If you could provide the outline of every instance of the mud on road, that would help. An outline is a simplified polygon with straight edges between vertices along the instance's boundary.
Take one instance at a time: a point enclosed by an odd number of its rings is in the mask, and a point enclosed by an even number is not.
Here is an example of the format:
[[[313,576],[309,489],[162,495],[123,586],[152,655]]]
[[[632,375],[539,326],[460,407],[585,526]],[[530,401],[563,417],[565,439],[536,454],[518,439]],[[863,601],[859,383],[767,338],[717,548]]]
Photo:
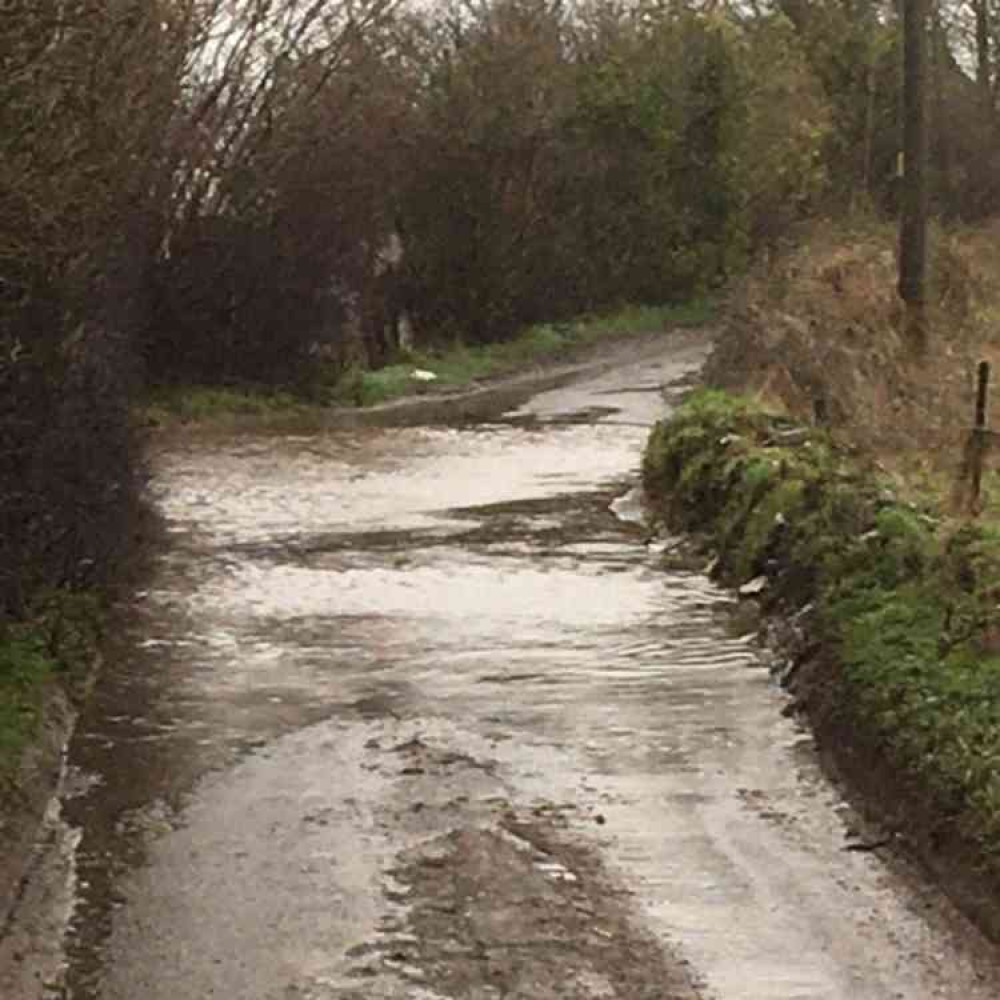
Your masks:
[[[457,426],[374,427],[279,435],[228,434],[166,441],[156,457],[155,483],[169,538],[152,578],[122,618],[121,634],[68,751],[65,779],[19,907],[0,938],[0,995],[6,1000],[464,1000],[468,998],[663,1000],[994,1000],[1000,993],[995,954],[929,890],[897,874],[878,850],[866,850],[854,816],[820,772],[810,735],[789,717],[753,635],[732,630],[735,601],[696,570],[665,563],[672,541],[648,537],[634,485],[646,431],[702,363],[708,343],[690,334],[664,339],[659,350],[535,396],[507,412]]]
[[[632,897],[606,868],[598,850],[585,846],[571,831],[575,822],[603,823],[602,815],[584,817],[562,807],[538,805],[520,815],[499,787],[475,807],[463,793],[463,773],[469,769],[490,773],[491,765],[461,754],[439,752],[415,736],[388,751],[399,758],[391,764],[411,780],[407,802],[395,823],[414,834],[436,827],[447,831],[416,838],[414,846],[402,852],[389,874],[398,882],[393,895],[402,907],[394,932],[376,945],[359,945],[353,953],[367,962],[356,972],[378,977],[387,966],[417,988],[443,997],[582,998],[629,997],[635,1000],[693,1000],[697,996],[687,964],[637,921]],[[361,987],[357,999],[372,995]]]

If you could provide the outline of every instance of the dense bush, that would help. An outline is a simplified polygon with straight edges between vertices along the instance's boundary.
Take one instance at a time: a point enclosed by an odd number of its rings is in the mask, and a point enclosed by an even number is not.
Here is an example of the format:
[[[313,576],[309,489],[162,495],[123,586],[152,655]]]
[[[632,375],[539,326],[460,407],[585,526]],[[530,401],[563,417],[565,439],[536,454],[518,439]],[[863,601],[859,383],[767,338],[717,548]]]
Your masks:
[[[155,216],[163,188],[163,146],[180,81],[177,42],[166,30],[172,22],[167,5],[119,0],[65,4],[44,1],[6,6],[0,44],[0,355],[0,622],[25,615],[40,591],[108,579],[129,542],[129,522],[138,497],[140,473],[129,417],[135,339],[144,319],[144,276],[152,265],[157,239]]]

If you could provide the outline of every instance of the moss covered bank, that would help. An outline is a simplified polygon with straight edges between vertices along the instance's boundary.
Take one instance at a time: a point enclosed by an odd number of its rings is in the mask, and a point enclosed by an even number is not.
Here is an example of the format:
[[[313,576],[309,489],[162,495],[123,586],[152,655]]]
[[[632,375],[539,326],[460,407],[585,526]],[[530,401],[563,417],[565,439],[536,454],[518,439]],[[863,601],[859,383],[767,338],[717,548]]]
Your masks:
[[[823,753],[900,843],[938,876],[960,905],[996,939],[1000,939],[1000,551],[995,527],[951,523],[902,500],[860,458],[836,446],[824,432],[797,424],[751,400],[705,389],[693,395],[670,420],[655,427],[642,466],[645,486],[659,517],[672,528],[698,533],[718,553],[717,576],[754,594],[784,625],[784,679],[816,730]]]
[[[96,674],[103,630],[108,618],[107,598],[94,591],[59,590],[37,598],[23,621],[5,623],[0,630],[0,932],[15,904],[37,835],[61,770],[63,750],[72,727],[76,710]]]

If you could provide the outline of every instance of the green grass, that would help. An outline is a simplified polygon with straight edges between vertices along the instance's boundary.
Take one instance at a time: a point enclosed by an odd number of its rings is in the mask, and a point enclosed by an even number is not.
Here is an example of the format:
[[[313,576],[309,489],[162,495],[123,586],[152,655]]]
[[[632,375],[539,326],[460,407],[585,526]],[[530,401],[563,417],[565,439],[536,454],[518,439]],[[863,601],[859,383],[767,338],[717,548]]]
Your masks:
[[[10,777],[25,746],[35,737],[41,724],[45,692],[52,683],[61,683],[71,695],[81,686],[91,670],[96,656],[103,617],[102,605],[92,594],[57,592],[38,602],[30,617],[24,621],[4,623],[0,628],[0,784]]]
[[[702,391],[652,432],[644,458],[644,482],[664,521],[710,536],[719,552],[723,578],[735,584],[766,573],[771,605],[792,609],[812,603],[816,609],[811,640],[819,640],[831,658],[837,710],[871,745],[882,746],[891,764],[926,788],[941,816],[979,847],[995,874],[1000,875],[1000,531],[992,523],[954,524],[889,496],[869,471],[838,452],[824,435],[811,429],[795,446],[782,445],[788,422],[743,399]]]
[[[34,735],[40,722],[43,687],[55,671],[55,662],[47,652],[39,635],[27,630],[11,630],[0,642],[0,777],[10,768],[27,742]]]
[[[144,416],[147,422],[157,425],[175,421],[195,423],[232,417],[266,418],[304,411],[309,408],[304,400],[290,392],[255,388],[235,388],[192,385],[160,388],[153,391],[144,408]]]
[[[473,346],[458,344],[448,349],[430,352],[412,351],[399,363],[371,371],[353,371],[344,376],[334,392],[334,398],[344,404],[368,406],[428,388],[412,380],[411,373],[416,368],[432,371],[437,377],[432,386],[446,389],[460,389],[480,380],[510,373],[533,365],[571,357],[575,350],[603,339],[639,336],[675,327],[704,325],[714,317],[715,305],[711,300],[702,299],[678,305],[660,306],[628,306],[607,314],[591,316],[564,323],[541,324],[530,327],[512,340],[496,344]]]

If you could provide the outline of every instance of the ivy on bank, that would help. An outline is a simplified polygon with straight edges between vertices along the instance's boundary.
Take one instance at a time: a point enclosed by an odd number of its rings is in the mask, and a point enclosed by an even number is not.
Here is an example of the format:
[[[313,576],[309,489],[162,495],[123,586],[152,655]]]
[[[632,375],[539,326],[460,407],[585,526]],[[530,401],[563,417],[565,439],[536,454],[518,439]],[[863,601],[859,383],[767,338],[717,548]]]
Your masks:
[[[729,584],[766,576],[766,602],[771,608],[792,611],[813,605],[813,639],[827,649],[837,712],[884,752],[890,762],[925,788],[942,820],[979,847],[984,863],[1000,874],[1000,535],[990,524],[953,524],[898,500],[861,461],[836,446],[824,432],[799,426],[749,400],[706,389],[692,396],[671,419],[657,425],[648,443],[643,465],[645,487],[663,520],[674,527],[707,535],[719,555],[718,573]]]

